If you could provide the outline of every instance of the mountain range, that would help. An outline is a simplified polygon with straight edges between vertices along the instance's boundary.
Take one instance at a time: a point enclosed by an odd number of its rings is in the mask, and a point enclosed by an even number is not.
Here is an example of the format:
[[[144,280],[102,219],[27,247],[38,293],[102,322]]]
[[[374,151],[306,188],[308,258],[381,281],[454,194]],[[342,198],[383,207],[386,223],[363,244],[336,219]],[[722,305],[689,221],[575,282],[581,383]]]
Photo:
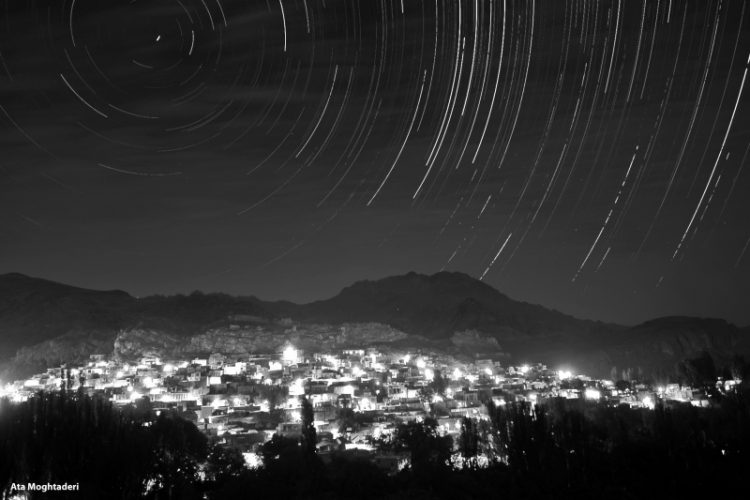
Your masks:
[[[620,376],[628,370],[647,374],[670,373],[679,361],[708,352],[721,364],[736,355],[750,356],[750,327],[740,328],[719,319],[680,317],[660,318],[632,327],[579,319],[541,306],[513,300],[492,287],[465,274],[442,272],[432,275],[410,274],[354,283],[332,298],[306,304],[196,292],[189,295],[134,297],[120,290],[104,291],[89,290],[14,273],[0,275],[0,376],[3,380],[98,353],[131,356],[147,353],[188,355],[216,349],[241,353],[273,348],[289,341],[315,346],[335,347],[378,344],[407,345],[472,357],[496,356],[511,362],[541,362],[596,376]]]

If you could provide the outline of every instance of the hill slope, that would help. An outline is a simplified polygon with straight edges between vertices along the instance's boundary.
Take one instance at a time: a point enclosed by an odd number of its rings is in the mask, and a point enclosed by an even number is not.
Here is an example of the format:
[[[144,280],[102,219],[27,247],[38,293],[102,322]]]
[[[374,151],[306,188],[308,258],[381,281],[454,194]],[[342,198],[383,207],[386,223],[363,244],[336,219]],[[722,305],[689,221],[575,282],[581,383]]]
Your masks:
[[[304,305],[297,305],[286,303],[276,306],[276,312],[288,314],[299,321],[337,323],[364,321],[384,323],[406,332],[435,339],[448,338],[456,331],[475,330],[503,336],[538,337],[561,334],[574,335],[600,330],[619,329],[591,321],[582,320],[540,306],[513,300],[486,284],[462,273],[441,272],[430,276],[413,273],[390,277],[375,281],[360,281],[346,288],[333,298]]]
[[[98,291],[79,288],[15,273],[0,275],[0,359],[8,359],[19,349],[61,337],[86,337],[90,340],[113,340],[118,331],[126,328],[139,327],[162,330],[171,334],[188,335],[199,333],[218,321],[225,321],[230,315],[242,315],[268,319],[272,315],[263,309],[258,300],[253,298],[237,298],[221,294],[204,294],[197,292],[190,295],[165,296],[154,296],[137,299],[122,291]]]
[[[77,330],[101,333],[111,331],[115,331],[127,321],[128,311],[135,303],[135,299],[123,291],[94,291],[29,277],[21,274],[13,273],[0,276],[0,358],[9,357],[19,348],[54,338]]]
[[[536,305],[515,301],[482,282],[463,274],[442,272],[429,276],[413,273],[372,281],[357,282],[330,299],[300,305],[287,302],[265,302],[256,298],[200,293],[167,297],[155,296],[137,299],[122,291],[92,291],[16,274],[0,275],[0,361],[16,357],[16,364],[40,366],[58,363],[61,359],[85,357],[92,352],[111,352],[118,334],[136,330],[153,339],[168,338],[173,343],[192,342],[211,331],[225,333],[240,324],[244,335],[275,335],[284,333],[286,326],[277,319],[290,318],[298,325],[381,324],[445,349],[457,348],[456,333],[463,332],[463,346],[493,345],[516,361],[542,361],[554,366],[564,365],[592,375],[607,376],[613,366],[617,374],[629,368],[641,372],[671,371],[678,362],[707,351],[721,363],[738,353],[750,357],[750,328],[741,329],[721,320],[694,318],[659,318],[631,328],[580,319]],[[134,353],[138,351],[137,341],[129,347]],[[481,337],[493,340],[488,345]]]

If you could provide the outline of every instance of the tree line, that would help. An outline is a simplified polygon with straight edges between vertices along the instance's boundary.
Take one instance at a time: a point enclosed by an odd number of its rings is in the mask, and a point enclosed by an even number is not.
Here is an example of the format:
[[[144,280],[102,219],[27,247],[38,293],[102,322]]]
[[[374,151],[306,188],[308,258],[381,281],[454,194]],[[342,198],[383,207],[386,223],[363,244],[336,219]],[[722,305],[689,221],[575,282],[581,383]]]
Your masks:
[[[581,400],[554,399],[538,406],[521,401],[498,405],[485,400],[485,418],[460,420],[460,433],[455,441],[441,430],[441,420],[431,415],[420,421],[401,422],[390,436],[375,442],[384,453],[408,458],[408,465],[392,474],[376,465],[365,453],[347,452],[319,453],[311,403],[303,398],[301,435],[295,439],[276,435],[259,449],[264,467],[247,470],[240,451],[216,445],[189,422],[168,411],[155,415],[144,401],[120,409],[104,398],[66,391],[39,394],[22,403],[0,402],[0,489],[7,498],[11,483],[80,483],[76,498],[219,499],[244,498],[451,498],[614,498],[741,497],[750,465],[750,387],[745,381],[731,393],[712,396],[710,408],[698,408],[688,404],[658,403],[654,410],[607,406]],[[42,498],[55,498],[55,494],[47,493]]]

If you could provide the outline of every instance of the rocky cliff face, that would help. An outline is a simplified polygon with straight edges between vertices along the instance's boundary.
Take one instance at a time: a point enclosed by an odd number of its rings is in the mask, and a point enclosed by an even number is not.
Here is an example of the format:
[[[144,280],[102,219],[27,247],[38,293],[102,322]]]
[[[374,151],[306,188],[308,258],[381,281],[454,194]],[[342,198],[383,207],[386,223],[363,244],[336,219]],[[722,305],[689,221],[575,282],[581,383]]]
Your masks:
[[[331,350],[347,348],[363,348],[379,344],[388,344],[409,339],[408,335],[389,326],[373,323],[335,325],[301,325],[285,328],[278,325],[249,327],[245,328],[229,327],[216,328],[186,338],[151,329],[134,328],[121,331],[114,341],[111,350],[118,359],[130,359],[151,355],[167,358],[185,358],[213,353],[221,353],[229,355],[246,355],[254,353],[267,353],[277,351],[290,343],[301,349],[311,351]]]
[[[175,351],[184,343],[184,339],[174,335],[169,334],[163,331],[151,329],[132,328],[121,331],[114,340],[111,351],[115,358],[125,360],[145,356],[157,356],[161,357],[168,353]]]
[[[664,371],[668,371],[685,359],[695,358],[707,351],[719,365],[728,363],[735,354],[747,354],[747,333],[724,320],[705,318],[669,317],[653,320],[637,326],[620,335],[617,343],[606,349],[608,364],[619,370],[630,368],[649,372],[655,367],[660,367]]]
[[[450,339],[452,345],[462,352],[469,353],[481,353],[487,356],[497,355],[502,354],[502,349],[500,344],[496,338],[475,330],[466,330],[468,331],[455,332]]]
[[[0,366],[0,379],[5,381],[19,378],[43,371],[48,367],[59,366],[64,363],[73,362],[88,359],[91,354],[109,354],[113,352],[114,332],[90,332],[86,330],[78,330],[35,345],[19,349],[12,359]]]

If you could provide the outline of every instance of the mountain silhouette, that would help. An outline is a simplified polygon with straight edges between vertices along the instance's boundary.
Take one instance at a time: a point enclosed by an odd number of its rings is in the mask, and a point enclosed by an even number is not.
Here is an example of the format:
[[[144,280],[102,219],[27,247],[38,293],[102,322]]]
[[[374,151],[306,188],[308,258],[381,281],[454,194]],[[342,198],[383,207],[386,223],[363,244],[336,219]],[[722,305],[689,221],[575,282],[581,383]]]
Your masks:
[[[602,328],[602,324],[591,321],[581,320],[541,306],[513,300],[485,283],[462,273],[452,272],[441,272],[431,275],[412,273],[394,276],[375,281],[360,281],[344,289],[335,297],[302,305],[284,303],[274,307],[277,313],[286,314],[300,321],[328,323],[360,322],[364,321],[384,323],[408,333],[417,334],[434,339],[448,338],[456,331],[477,330],[487,333],[509,334],[513,333],[524,336],[539,336],[590,332]]]
[[[387,325],[404,333],[425,338],[434,345],[451,346],[451,337],[461,331],[491,338],[511,359],[571,366],[584,373],[601,374],[631,368],[651,372],[657,369],[671,370],[679,361],[708,351],[721,362],[737,354],[750,355],[750,331],[718,319],[679,317],[660,318],[630,327],[580,319],[542,306],[514,300],[483,282],[461,273],[440,272],[432,275],[412,273],[371,281],[356,282],[329,299],[303,304],[281,301],[264,301],[252,296],[236,297],[223,294],[194,292],[188,295],[134,297],[120,290],[100,291],[84,289],[15,273],[0,275],[0,361],[8,361],[22,351],[28,355],[44,342],[48,352],[64,341],[68,353],[84,354],[93,349],[111,350],[119,331],[139,327],[165,336],[187,338],[214,329],[228,328],[235,323],[258,324],[273,332],[285,317],[299,324],[342,325],[348,323],[373,323]]]

